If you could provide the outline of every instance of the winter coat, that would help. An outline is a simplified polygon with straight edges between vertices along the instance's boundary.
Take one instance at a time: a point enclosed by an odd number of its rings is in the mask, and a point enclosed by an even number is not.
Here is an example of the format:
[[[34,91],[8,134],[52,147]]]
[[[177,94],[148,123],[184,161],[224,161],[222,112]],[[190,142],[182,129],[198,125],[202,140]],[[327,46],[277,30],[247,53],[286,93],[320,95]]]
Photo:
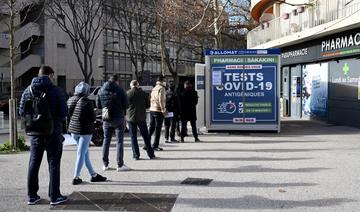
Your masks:
[[[165,87],[160,81],[156,82],[156,86],[152,89],[150,103],[150,111],[156,112],[160,112],[165,113],[166,111],[166,92]]]
[[[169,89],[169,90],[166,91],[166,108],[168,112],[172,112],[177,113],[178,109],[178,104],[176,92]]]
[[[25,100],[31,96],[30,87],[31,86],[35,95],[38,93],[45,92],[47,97],[48,102],[54,123],[54,129],[53,134],[61,134],[63,126],[63,120],[67,117],[68,113],[68,108],[66,104],[64,93],[61,89],[53,84],[48,76],[42,76],[40,77],[36,77],[32,79],[31,85],[26,88],[23,93],[19,103],[19,115],[22,116],[24,115],[24,108]]]
[[[197,91],[196,91],[192,89],[186,89],[182,91],[179,96],[179,102],[180,116],[181,120],[189,121],[196,120],[197,120],[196,111],[196,106],[198,102],[198,96]]]
[[[133,123],[138,123],[145,122],[146,120],[146,108],[149,108],[150,104],[149,99],[146,93],[140,88],[134,87],[127,92],[128,103],[128,107],[126,115],[126,120]]]
[[[113,121],[117,121],[122,119],[123,118],[126,111],[127,105],[127,97],[125,91],[119,86],[114,82],[108,81],[100,88],[97,98],[96,104],[97,108],[101,109],[105,107],[109,107],[111,101],[111,105],[110,116],[112,120]]]
[[[67,103],[68,104],[70,120],[68,131],[75,134],[82,135],[88,135],[93,134],[94,128],[95,114],[94,109],[93,102],[83,95],[76,95],[69,98],[69,99]]]

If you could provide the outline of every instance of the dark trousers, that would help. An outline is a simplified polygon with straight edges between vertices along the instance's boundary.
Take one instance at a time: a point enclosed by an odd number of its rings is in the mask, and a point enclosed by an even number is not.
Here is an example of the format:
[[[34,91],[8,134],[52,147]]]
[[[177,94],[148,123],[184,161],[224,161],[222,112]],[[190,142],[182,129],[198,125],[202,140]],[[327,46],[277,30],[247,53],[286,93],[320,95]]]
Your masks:
[[[169,135],[170,133],[170,137],[171,141],[174,141],[175,139],[175,130],[177,126],[177,121],[178,123],[177,117],[175,114],[174,117],[165,118],[165,123],[164,121],[165,129],[165,139],[167,140],[169,139]]]
[[[117,142],[116,144],[117,152],[117,163],[118,167],[121,167],[124,163],[123,159],[124,153],[123,143],[124,141],[124,119],[122,118],[120,119],[115,121],[109,122],[103,122],[104,139],[103,146],[103,150],[102,154],[103,164],[108,167],[109,161],[109,157],[108,159],[110,145],[113,132],[115,131],[116,138]]]
[[[194,138],[198,138],[196,123],[196,120],[185,120],[181,120],[181,137],[184,138],[186,136],[187,132],[187,122],[190,121],[191,127],[192,127],[192,131]]]
[[[150,139],[155,130],[155,136],[153,144],[153,148],[157,148],[159,147],[159,143],[160,139],[161,131],[162,126],[164,117],[162,113],[160,112],[155,112],[151,111],[150,114],[150,122],[149,135]]]
[[[49,196],[51,201],[55,201],[60,195],[60,164],[62,153],[63,147],[60,134],[57,134],[49,136],[30,136],[30,144],[31,142],[30,151],[30,156],[28,174],[28,198],[36,197],[37,193],[39,189],[39,180],[38,175],[44,152],[45,151],[47,152],[47,156],[49,171]]]
[[[154,157],[154,152],[151,146],[150,138],[149,135],[147,127],[145,120],[144,122],[136,123],[132,122],[128,122],[129,128],[129,132],[131,139],[132,148],[133,154],[133,158],[138,158],[140,157],[140,153],[139,148],[137,137],[137,128],[139,128],[141,136],[143,138],[147,153],[150,158]]]

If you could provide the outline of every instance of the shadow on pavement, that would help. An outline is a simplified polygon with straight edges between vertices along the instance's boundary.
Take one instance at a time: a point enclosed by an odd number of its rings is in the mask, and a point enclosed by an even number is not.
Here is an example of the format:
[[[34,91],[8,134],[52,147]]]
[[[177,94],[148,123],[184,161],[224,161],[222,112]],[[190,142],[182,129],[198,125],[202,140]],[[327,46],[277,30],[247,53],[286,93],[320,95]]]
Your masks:
[[[184,157],[178,158],[168,158],[160,157],[160,158],[156,160],[180,160],[178,161],[187,160],[209,160],[228,161],[291,161],[302,160],[306,160],[315,159],[313,158],[298,157],[288,158],[280,158],[262,157],[228,157],[224,158],[214,157],[194,157],[188,158]]]
[[[164,149],[164,151],[171,152],[263,152],[274,153],[278,153],[299,152],[303,152],[322,151],[329,151],[332,149]]]
[[[356,200],[344,198],[339,198],[317,199],[300,201],[286,200],[276,200],[254,195],[248,195],[241,198],[224,199],[216,198],[182,198],[178,197],[177,204],[181,204],[192,205],[189,207],[202,208],[237,209],[289,209],[303,207],[329,207],[351,202],[355,202]]]
[[[329,170],[331,168],[317,167],[302,168],[292,169],[270,168],[263,167],[261,166],[255,165],[253,166],[245,166],[237,168],[224,168],[202,169],[196,168],[188,169],[184,168],[180,169],[135,169],[131,171],[134,172],[215,172],[213,171],[221,172],[242,173],[255,173],[260,172],[258,173],[273,172],[279,172],[300,173],[305,173],[316,172],[325,170]]]
[[[236,187],[249,188],[275,188],[296,187],[301,187],[316,186],[319,184],[311,183],[305,183],[301,182],[295,183],[269,183],[253,181],[247,182],[233,182],[217,181],[213,181],[208,185],[205,187],[227,187],[232,188]],[[107,180],[106,185],[111,185],[132,186],[183,186],[180,181],[158,181],[154,182],[124,181],[108,181]],[[97,185],[102,185],[104,184],[98,183],[92,183],[90,184]],[[192,186],[190,185],[185,185],[188,186]]]

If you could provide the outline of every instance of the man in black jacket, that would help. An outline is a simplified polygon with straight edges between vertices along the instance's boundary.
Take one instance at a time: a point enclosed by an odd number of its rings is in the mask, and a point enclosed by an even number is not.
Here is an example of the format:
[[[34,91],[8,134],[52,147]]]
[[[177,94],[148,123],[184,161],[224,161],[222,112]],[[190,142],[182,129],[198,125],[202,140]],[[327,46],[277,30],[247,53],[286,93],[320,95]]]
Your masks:
[[[27,87],[22,95],[19,105],[19,112],[20,116],[24,116],[26,111],[24,111],[26,102],[32,95],[36,95],[40,93],[45,93],[53,122],[53,133],[49,135],[45,135],[36,133],[30,136],[30,141],[31,147],[28,174],[28,205],[33,205],[40,201],[40,198],[37,193],[39,189],[39,182],[38,175],[44,152],[45,150],[47,153],[47,158],[49,166],[49,172],[50,178],[49,189],[50,205],[56,205],[65,202],[68,198],[60,194],[60,165],[63,147],[62,140],[62,124],[68,113],[68,109],[65,100],[63,91],[52,83],[54,72],[52,68],[48,66],[41,66],[38,76],[32,79],[31,85]]]
[[[197,91],[194,90],[190,81],[186,81],[184,84],[184,89],[181,93],[179,99],[180,116],[181,120],[181,142],[184,142],[184,138],[186,135],[187,122],[190,121],[195,142],[199,142],[199,141],[196,124],[197,117],[196,114],[196,106],[198,102],[198,96]]]
[[[165,129],[165,143],[171,143],[178,142],[175,138],[175,131],[178,120],[177,115],[178,117],[178,104],[177,97],[175,89],[175,85],[174,83],[170,83],[168,90],[166,92],[166,107],[167,111],[173,113],[173,117],[165,117],[165,123],[164,121]],[[170,136],[170,142],[169,139],[169,134]]]
[[[124,136],[124,115],[126,111],[127,105],[127,98],[125,92],[119,85],[118,77],[114,74],[100,89],[97,98],[97,108],[101,109],[106,107],[109,108],[109,112],[110,120],[103,121],[104,138],[103,147],[103,170],[109,170],[109,160],[108,158],[110,145],[112,134],[115,130],[117,141],[117,171],[127,171],[131,169],[125,165],[123,160],[124,150],[123,146]]]
[[[144,141],[147,153],[150,159],[154,159],[155,157],[153,149],[152,149],[149,135],[146,122],[146,108],[150,107],[149,99],[145,92],[139,87],[138,81],[134,80],[130,83],[131,90],[127,91],[128,105],[127,113],[126,118],[128,122],[129,128],[129,133],[131,137],[133,156],[134,160],[140,160],[140,155],[139,148],[137,138],[137,129],[139,126],[139,129]]]

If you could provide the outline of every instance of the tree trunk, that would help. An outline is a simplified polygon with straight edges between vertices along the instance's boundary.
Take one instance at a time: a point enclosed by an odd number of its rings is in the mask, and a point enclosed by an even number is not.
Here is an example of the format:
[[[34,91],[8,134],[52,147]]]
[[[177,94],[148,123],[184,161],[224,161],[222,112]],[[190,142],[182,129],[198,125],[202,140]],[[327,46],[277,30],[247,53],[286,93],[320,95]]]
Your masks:
[[[161,20],[160,29],[160,45],[161,61],[161,73],[159,73],[163,76],[165,76],[165,59],[166,61],[165,50],[166,46],[165,45],[165,34],[163,26],[163,22]]]
[[[218,0],[213,0],[214,14],[214,35],[215,49],[223,48],[222,47],[222,40],[219,26],[218,21],[219,11],[219,7]]]
[[[14,48],[15,50],[14,43],[15,26],[14,22],[15,18],[14,9],[14,0],[10,0],[10,24],[9,22],[10,30],[10,48],[9,52],[10,60],[10,64],[11,86],[11,97],[9,101],[9,110],[10,138],[10,142],[12,150],[15,150],[17,146],[17,128],[16,109],[15,88],[15,82],[14,65],[15,55]]]

